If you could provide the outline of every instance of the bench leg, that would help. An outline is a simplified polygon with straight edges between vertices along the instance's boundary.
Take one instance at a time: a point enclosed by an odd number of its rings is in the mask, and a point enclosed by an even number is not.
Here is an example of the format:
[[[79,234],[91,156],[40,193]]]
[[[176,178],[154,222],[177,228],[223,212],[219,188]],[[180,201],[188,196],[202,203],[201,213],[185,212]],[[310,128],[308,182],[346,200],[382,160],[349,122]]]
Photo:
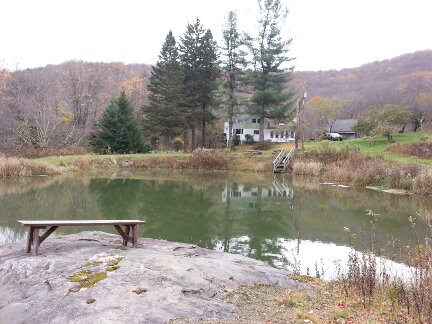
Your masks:
[[[31,252],[31,246],[33,242],[33,227],[29,227],[29,229],[27,241],[27,247],[26,252],[29,253]]]
[[[38,250],[40,243],[39,231],[40,229],[36,227],[34,228],[33,229],[33,255],[38,255]]]
[[[125,227],[126,240],[123,240],[123,246],[127,246],[129,239],[130,230],[130,226],[128,225],[127,225]]]
[[[138,247],[138,225],[132,225],[132,243],[133,247]]]

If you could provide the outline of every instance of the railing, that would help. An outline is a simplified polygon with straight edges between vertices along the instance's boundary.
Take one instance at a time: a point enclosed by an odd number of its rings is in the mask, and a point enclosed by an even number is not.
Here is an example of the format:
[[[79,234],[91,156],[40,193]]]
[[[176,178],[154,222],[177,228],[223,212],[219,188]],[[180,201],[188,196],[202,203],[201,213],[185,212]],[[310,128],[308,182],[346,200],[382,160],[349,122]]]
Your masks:
[[[273,171],[275,171],[277,167],[284,158],[286,154],[284,149],[282,149],[277,156],[273,162]]]
[[[273,172],[284,172],[286,169],[293,154],[294,154],[295,148],[291,148],[291,149],[287,154],[283,148],[273,162]]]

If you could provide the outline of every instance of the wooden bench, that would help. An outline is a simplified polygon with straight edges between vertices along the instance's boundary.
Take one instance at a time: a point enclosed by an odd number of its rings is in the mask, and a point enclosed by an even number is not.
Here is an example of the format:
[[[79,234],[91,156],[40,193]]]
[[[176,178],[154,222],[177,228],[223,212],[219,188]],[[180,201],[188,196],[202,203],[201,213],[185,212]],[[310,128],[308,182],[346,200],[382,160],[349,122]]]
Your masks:
[[[145,224],[145,221],[137,220],[76,220],[48,221],[44,220],[40,221],[18,220],[18,223],[29,228],[27,243],[27,253],[30,253],[33,244],[33,255],[38,255],[38,249],[41,243],[60,226],[90,226],[113,225],[119,233],[123,239],[123,246],[127,246],[130,241],[133,247],[138,247],[138,224]],[[40,230],[48,228],[40,237]],[[124,225],[124,230],[120,227]],[[129,235],[131,231],[131,236]]]

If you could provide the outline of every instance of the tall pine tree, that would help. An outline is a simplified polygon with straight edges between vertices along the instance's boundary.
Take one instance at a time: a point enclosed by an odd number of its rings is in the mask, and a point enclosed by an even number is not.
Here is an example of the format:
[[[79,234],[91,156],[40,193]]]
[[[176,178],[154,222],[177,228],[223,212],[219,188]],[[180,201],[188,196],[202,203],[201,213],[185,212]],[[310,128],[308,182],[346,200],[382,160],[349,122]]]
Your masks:
[[[192,134],[192,149],[196,148],[195,130],[196,132],[197,123],[201,122],[202,136],[202,146],[205,146],[205,134],[206,124],[214,119],[214,117],[211,111],[214,97],[214,92],[217,87],[217,80],[219,73],[217,49],[217,45],[213,38],[211,31],[204,29],[198,17],[194,23],[187,25],[186,31],[182,38],[179,46],[181,62],[185,73],[184,84],[184,93],[188,104],[187,118]]]
[[[179,62],[179,57],[175,39],[171,31],[167,35],[161,50],[157,64],[153,68],[148,87],[149,93],[149,104],[143,107],[145,129],[154,134],[161,135],[165,137],[165,146],[170,147],[172,137],[181,133],[186,128],[186,112],[184,108],[183,86],[184,76],[182,68]]]
[[[113,100],[103,114],[100,121],[96,125],[96,130],[92,137],[92,144],[95,148],[97,150],[103,153],[140,153],[143,147],[141,131],[133,115],[133,108],[124,91],[123,90],[117,99]]]
[[[289,48],[292,39],[283,40],[281,30],[286,18],[288,11],[282,4],[280,0],[258,0],[259,8],[259,26],[258,35],[254,38],[249,38],[248,45],[253,58],[252,62],[253,68],[253,85],[254,91],[250,101],[249,109],[249,113],[260,117],[260,133],[259,138],[260,142],[264,141],[264,126],[265,118],[272,118],[283,121],[287,118],[287,113],[293,104],[294,94],[293,90],[286,90],[286,84],[291,78],[293,67],[287,67],[286,64],[294,59],[288,56]]]
[[[235,93],[241,83],[241,79],[246,63],[245,57],[246,53],[242,49],[243,41],[237,27],[237,16],[234,11],[230,11],[227,17],[224,30],[223,31],[223,45],[222,49],[223,63],[223,67],[226,77],[223,87],[222,94],[227,98],[226,102],[229,128],[228,133],[228,147],[232,148],[232,139],[233,117],[237,111],[239,104],[239,100]]]

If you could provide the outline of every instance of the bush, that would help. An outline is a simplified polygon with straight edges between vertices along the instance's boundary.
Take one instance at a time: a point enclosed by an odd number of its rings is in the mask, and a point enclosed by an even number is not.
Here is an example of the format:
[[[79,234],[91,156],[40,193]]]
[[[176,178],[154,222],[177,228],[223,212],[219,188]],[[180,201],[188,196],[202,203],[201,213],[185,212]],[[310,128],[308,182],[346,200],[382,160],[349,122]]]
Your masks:
[[[153,148],[151,143],[149,142],[145,142],[142,146],[142,150],[141,148],[142,153],[147,153],[151,152],[151,151]]]
[[[42,175],[49,175],[61,173],[59,169],[49,164],[45,163],[32,163],[28,160],[20,158],[6,158],[0,155],[0,177],[8,177],[12,176],[17,177],[25,176]]]
[[[272,142],[270,140],[266,140],[268,141],[258,142],[255,147],[256,150],[260,150],[264,151],[269,150],[272,148]]]
[[[249,134],[246,134],[245,137],[245,144],[251,145],[255,143],[255,141],[253,135]]]
[[[432,195],[432,168],[428,168],[423,170],[414,178],[412,187],[412,191],[417,194],[426,195]]]
[[[236,146],[240,145],[241,139],[240,141],[240,136],[237,134],[235,134],[232,139],[232,142],[234,146]]]
[[[193,151],[192,155],[189,159],[188,163],[190,167],[194,168],[211,170],[214,169],[222,169],[226,168],[228,163],[228,159],[220,154],[213,150],[205,149],[200,148]]]
[[[408,156],[415,156],[422,159],[427,159],[432,160],[432,141],[427,137],[423,137],[418,142],[399,145],[393,145],[387,148],[386,151]]]
[[[175,137],[172,144],[174,150],[179,151],[183,149],[183,147],[184,143],[182,138],[180,137]]]

